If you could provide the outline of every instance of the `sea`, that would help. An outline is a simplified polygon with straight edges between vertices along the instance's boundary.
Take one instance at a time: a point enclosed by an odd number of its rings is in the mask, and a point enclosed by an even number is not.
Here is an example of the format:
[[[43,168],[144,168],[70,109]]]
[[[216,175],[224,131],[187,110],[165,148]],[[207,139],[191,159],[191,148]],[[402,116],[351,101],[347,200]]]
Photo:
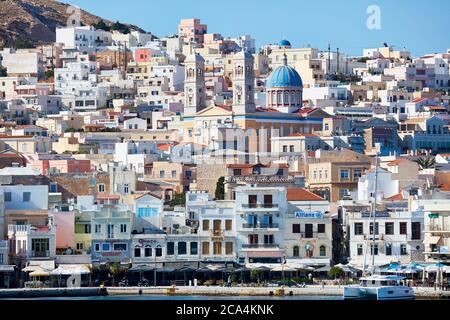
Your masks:
[[[49,301],[58,300],[140,300],[138,301],[147,300],[172,300],[179,301],[202,300],[238,300],[245,301],[268,300],[280,300],[284,301],[295,300],[297,301],[302,300],[343,300],[343,298],[339,296],[286,296],[282,297],[270,296],[188,296],[144,295],[127,295],[123,296],[117,295],[113,295],[109,296],[98,296],[76,297],[49,297],[29,298],[17,299],[19,298],[9,299],[0,299],[1,300],[45,300]]]

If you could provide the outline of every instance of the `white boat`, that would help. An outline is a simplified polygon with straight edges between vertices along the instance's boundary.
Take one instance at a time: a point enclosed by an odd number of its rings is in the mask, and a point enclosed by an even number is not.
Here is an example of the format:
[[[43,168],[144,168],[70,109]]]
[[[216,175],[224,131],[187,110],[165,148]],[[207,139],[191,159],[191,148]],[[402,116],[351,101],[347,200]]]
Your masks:
[[[365,299],[388,300],[401,300],[414,299],[414,293],[413,289],[402,284],[403,277],[392,275],[371,275],[371,276],[360,278],[360,284],[347,286],[344,287],[344,299]]]

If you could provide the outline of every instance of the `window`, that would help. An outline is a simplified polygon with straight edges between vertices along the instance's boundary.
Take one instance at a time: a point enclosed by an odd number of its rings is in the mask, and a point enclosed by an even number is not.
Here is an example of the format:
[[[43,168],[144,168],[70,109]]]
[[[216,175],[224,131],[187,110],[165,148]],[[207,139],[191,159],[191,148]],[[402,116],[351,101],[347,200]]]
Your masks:
[[[155,248],[155,256],[157,257],[161,257],[162,255],[162,248],[159,246]]]
[[[400,222],[400,234],[402,235],[406,235],[407,233],[407,223],[405,222]]]
[[[292,233],[294,233],[299,234],[300,232],[300,224],[293,224],[292,227]]]
[[[401,244],[400,247],[400,254],[403,255],[407,255],[407,249],[406,244]]]
[[[57,183],[53,182],[51,183],[50,184],[50,192],[52,193],[56,193],[57,191]]]
[[[164,178],[165,176],[165,171],[163,170],[161,170],[159,176],[160,174],[160,178]]]
[[[100,244],[96,243],[94,247],[95,247],[95,251],[98,252],[100,251]]]
[[[147,245],[146,245],[144,249],[144,256],[147,257],[151,257],[152,255],[152,250],[151,246]]]
[[[288,147],[289,146],[285,145],[283,147],[283,152],[286,153],[288,149]]]
[[[129,184],[124,184],[124,193],[127,194],[129,193]]]
[[[168,242],[167,245],[167,255],[174,255],[174,242]]]
[[[392,222],[386,222],[385,225],[385,234],[388,235],[393,235],[394,233],[394,223]]]
[[[96,224],[95,227],[95,233],[101,233],[101,225],[100,224]]]
[[[318,233],[325,233],[325,224],[318,224]]]
[[[313,238],[313,224],[305,224],[305,238]]]
[[[198,253],[198,243],[196,242],[191,242],[190,245],[190,254],[193,255],[197,255]]]
[[[76,249],[79,250],[83,250],[83,243],[82,242],[78,242],[76,245]]]
[[[187,243],[185,242],[178,242],[178,254],[181,255],[186,255],[187,253]]]
[[[202,225],[203,223],[203,231],[208,231],[209,229],[209,220],[203,220]]]
[[[340,172],[340,176],[342,180],[347,180],[349,177],[349,170],[341,170]]]
[[[347,196],[349,195],[349,189],[343,188],[344,189],[340,189],[339,192],[340,199],[342,199]]]
[[[378,244],[371,244],[371,255],[378,255]]]
[[[386,243],[385,251],[385,255],[387,256],[391,256],[392,254],[392,244],[388,243]]]
[[[98,192],[102,193],[105,192],[105,184],[99,184],[98,187]]]
[[[210,243],[208,242],[203,242],[202,245],[202,254],[205,255],[209,255],[210,253],[210,249],[209,251],[210,245]]]
[[[109,252],[111,250],[110,245],[109,243],[103,243],[102,246],[102,251],[107,252]]]
[[[232,220],[225,220],[225,230],[227,231],[231,231],[232,229]]]
[[[321,257],[327,256],[326,255],[326,247],[322,245],[321,247],[320,245],[319,253]]]
[[[213,243],[213,254],[216,255],[222,255],[222,242],[218,242],[216,241],[214,242]]]
[[[90,234],[91,232],[91,225],[89,224],[85,224],[84,227],[84,234]]]
[[[358,244],[357,247],[357,255],[359,256],[363,255],[363,246],[362,244]]]
[[[226,255],[232,255],[233,253],[233,242],[226,242],[225,246],[226,250]]]
[[[363,223],[362,223],[359,222],[354,224],[354,235],[362,235],[363,233]]]
[[[375,234],[378,235],[379,233],[379,225],[377,221],[375,224]],[[369,227],[371,236],[373,233],[374,235],[373,230],[373,222],[370,222],[370,226]]]
[[[141,257],[141,248],[137,246],[136,246],[134,250],[134,257]]]
[[[356,169],[355,168],[354,173],[353,175],[355,180],[361,177],[362,175],[362,170],[360,169]]]
[[[126,233],[127,231],[127,225],[125,224],[121,224],[120,227],[120,232],[122,233]]]
[[[31,192],[23,192],[23,202],[29,202],[31,198]]]
[[[113,245],[113,250],[116,251],[127,251],[127,244],[125,243],[116,243],[114,244]]]
[[[176,170],[172,170],[171,174],[172,178],[176,178]]]
[[[4,201],[7,202],[11,202],[12,200],[12,196],[11,192],[4,192]]]
[[[412,232],[412,236],[411,239],[414,240],[420,240],[421,238],[421,226],[420,222],[412,222],[411,225]]]

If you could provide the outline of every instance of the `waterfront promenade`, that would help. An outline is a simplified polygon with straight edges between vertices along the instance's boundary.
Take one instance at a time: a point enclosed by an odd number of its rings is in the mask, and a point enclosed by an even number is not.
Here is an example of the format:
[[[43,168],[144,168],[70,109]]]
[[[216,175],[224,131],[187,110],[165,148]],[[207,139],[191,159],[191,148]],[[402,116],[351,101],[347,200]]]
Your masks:
[[[152,287],[116,287],[94,288],[53,288],[31,289],[0,289],[0,298],[22,298],[45,297],[82,297],[107,295],[112,296],[136,296],[140,295],[177,296],[221,296],[225,297],[242,296],[266,297],[275,296],[316,296],[319,301],[321,296],[342,296],[343,292],[343,286],[335,286],[331,285],[323,287],[319,285],[310,285],[304,288],[292,288],[288,287],[284,288],[276,287],[230,287],[208,286]],[[416,298],[423,299],[450,299],[450,291],[433,290],[435,288],[428,288],[414,287]]]

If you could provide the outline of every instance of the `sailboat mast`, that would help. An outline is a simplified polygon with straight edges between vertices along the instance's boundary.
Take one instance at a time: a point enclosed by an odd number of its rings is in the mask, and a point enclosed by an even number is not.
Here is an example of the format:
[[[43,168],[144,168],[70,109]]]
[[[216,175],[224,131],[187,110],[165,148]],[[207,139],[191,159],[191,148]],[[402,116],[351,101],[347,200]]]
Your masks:
[[[375,178],[374,197],[372,211],[372,216],[373,220],[372,224],[373,235],[371,253],[372,251],[372,274],[376,273],[375,272],[375,246],[376,240],[375,236],[376,232],[376,214],[377,198],[377,194],[378,174],[378,150],[376,154],[375,173]]]

